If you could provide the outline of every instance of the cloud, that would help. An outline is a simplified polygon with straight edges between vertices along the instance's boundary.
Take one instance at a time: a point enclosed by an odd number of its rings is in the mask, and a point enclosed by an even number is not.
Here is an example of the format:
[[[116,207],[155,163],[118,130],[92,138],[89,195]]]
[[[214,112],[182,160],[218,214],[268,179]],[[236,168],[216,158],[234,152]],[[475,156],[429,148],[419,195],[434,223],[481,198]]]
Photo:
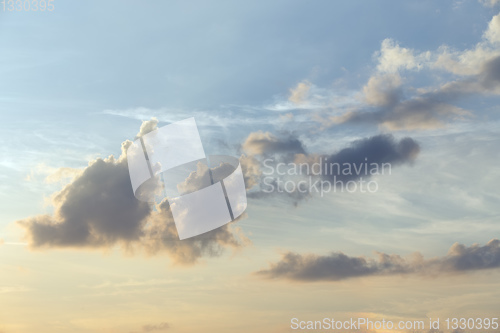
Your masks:
[[[389,106],[394,105],[400,101],[402,97],[402,92],[400,88],[402,83],[401,77],[397,74],[383,74],[385,75],[374,76],[370,78],[367,84],[363,87],[363,91],[366,103],[370,105],[377,106]]]
[[[156,325],[144,325],[143,328],[143,332],[149,332],[165,330],[171,327],[170,326],[168,323],[164,322]]]
[[[325,168],[332,164],[355,166],[366,165],[368,169],[359,174],[355,172],[349,174],[345,174],[341,172],[333,172],[323,176],[326,178],[331,178],[335,177],[338,179],[347,181],[359,178],[361,176],[369,176],[375,168],[380,169],[385,162],[392,166],[401,164],[414,162],[420,152],[420,146],[416,141],[408,137],[402,139],[398,141],[391,134],[382,134],[375,136],[355,141],[351,143],[350,147],[345,148],[325,158]]]
[[[359,110],[346,112],[343,115],[332,117],[333,122],[337,124],[349,123],[368,124],[377,124],[388,130],[422,130],[443,127],[447,120],[462,118],[470,114],[467,110],[455,106],[442,101],[437,93],[417,97],[402,101],[373,110]]]
[[[44,176],[44,181],[49,184],[54,183],[64,183],[70,181],[80,174],[82,170],[68,167],[56,168],[47,165],[43,163],[39,163],[26,175],[25,180],[30,181],[34,181],[40,176]]]
[[[269,268],[254,273],[260,276],[273,279],[284,279],[304,282],[327,281],[336,281],[359,277],[372,276],[384,276],[406,274],[415,274],[435,276],[445,274],[456,274],[470,271],[500,268],[500,243],[499,239],[493,239],[483,246],[477,244],[467,247],[462,244],[455,243],[445,256],[426,260],[419,252],[407,258],[396,255],[390,255],[382,253],[377,253],[377,259],[362,257],[352,257],[340,252],[336,252],[325,256],[310,254],[303,255],[290,252],[284,254],[279,262],[270,264]]]
[[[456,97],[473,94],[500,94],[500,56],[497,56],[483,63],[480,70],[479,74],[467,79],[454,81],[443,85],[440,89],[433,93],[436,95],[438,94]]]
[[[242,168],[242,172],[244,177],[245,185],[248,190],[256,186],[260,181],[261,175],[262,177],[262,172],[259,161],[255,157],[242,155],[240,158],[240,163]]]
[[[339,180],[344,186],[349,180],[367,179],[374,175],[378,175],[392,172],[392,167],[403,164],[410,164],[415,161],[420,151],[420,146],[416,141],[408,137],[397,140],[392,134],[383,134],[353,141],[346,147],[334,153],[327,155],[307,152],[303,144],[298,138],[290,137],[279,139],[269,133],[257,133],[258,137],[273,138],[273,140],[260,140],[256,149],[251,150],[254,155],[239,160],[250,159],[253,170],[247,169],[246,179],[251,177],[251,186],[247,186],[249,198],[264,199],[277,196],[290,200],[295,205],[312,195],[307,188],[294,186],[294,189],[284,189],[285,183],[289,181],[295,184],[323,179],[329,182],[330,187],[335,187]],[[271,149],[267,147],[268,141],[281,142]],[[252,133],[248,136],[253,138],[256,133]],[[246,139],[246,143],[253,140]],[[298,151],[293,155],[291,151]]]
[[[290,89],[290,92],[289,101],[299,105],[304,103],[306,101],[310,91],[311,87],[311,83],[307,81],[303,81],[303,82],[298,83],[296,87],[292,89]]]
[[[196,171],[191,172],[187,178],[182,182],[176,185],[180,193],[183,194],[191,193],[201,189],[210,185],[211,185],[210,173],[207,164],[200,161],[196,165]]]
[[[480,71],[481,65],[486,61],[500,54],[499,50],[495,48],[491,48],[488,43],[480,43],[474,48],[469,50],[459,51],[451,49],[447,46],[441,46],[436,54],[434,55],[435,59],[429,66],[429,69],[440,70],[459,76],[466,76],[477,75]]]
[[[156,207],[156,212],[152,214],[148,220],[148,224],[144,229],[144,235],[139,242],[131,244],[131,248],[145,251],[149,255],[155,255],[163,253],[167,254],[174,264],[187,265],[191,265],[197,263],[201,257],[213,257],[220,256],[227,248],[238,249],[251,243],[234,223],[245,218],[245,213],[233,222],[198,236],[180,241],[178,237],[176,226],[170,209],[168,201],[165,200]]]
[[[305,151],[301,142],[296,138],[291,135],[285,138],[279,138],[269,132],[258,131],[260,132],[251,132],[244,142],[241,147],[243,151],[249,156],[258,155],[287,154],[304,153]]]
[[[332,115],[313,117],[316,121],[320,121],[324,127],[348,123],[375,124],[386,130],[423,130],[443,127],[446,123],[471,116],[472,112],[455,105],[455,104],[473,95],[500,95],[500,14],[492,17],[479,42],[473,48],[462,50],[455,50],[445,45],[440,46],[437,50],[420,52],[402,47],[392,39],[386,39],[382,42],[380,50],[374,54],[378,63],[373,74],[361,91],[361,102]],[[421,71],[429,69],[434,77],[438,77],[444,82],[437,86],[420,88],[405,87],[401,75],[402,71]]]
[[[494,58],[500,56],[500,14],[497,14],[489,21],[487,29],[483,33],[482,38],[475,46],[469,49],[461,50],[455,50],[446,45],[442,45],[435,51],[426,51],[427,57],[429,61],[423,62],[423,66],[432,70],[443,70],[446,72],[463,77],[472,76],[476,76],[482,72],[485,64]]]
[[[297,154],[307,154],[302,142],[292,134],[280,137],[278,137],[269,132],[263,132],[259,131],[250,133],[243,143],[240,148],[244,154],[240,157],[240,161],[245,180],[246,187],[249,191],[246,197],[257,199],[267,199],[276,195],[276,193],[263,191],[262,185],[264,178],[262,167],[265,160],[272,163],[287,162],[292,162]],[[281,197],[286,197],[286,200],[291,200],[295,206],[303,199],[310,195],[296,192],[283,192]]]
[[[30,289],[24,286],[19,286],[19,285],[17,286],[10,286],[0,287],[0,294],[6,293],[10,293],[25,292],[30,291]]]
[[[64,246],[91,247],[108,246],[120,241],[127,242],[138,240],[142,233],[142,228],[151,212],[150,206],[146,203],[138,201],[132,193],[126,160],[123,156],[117,160],[112,156],[106,159],[98,159],[90,163],[86,169],[69,184],[53,197],[54,215],[41,215],[18,222],[28,231],[28,237],[30,245],[35,248]]]
[[[73,179],[82,172],[80,171],[82,170],[72,168],[64,167],[63,168],[59,168],[55,171],[47,176],[44,180],[48,183],[54,183]]]
[[[430,52],[426,52],[416,55],[415,54],[414,50],[406,48],[400,47],[398,43],[389,38],[382,41],[380,51],[374,54],[378,59],[377,71],[381,73],[395,73],[402,69],[411,70],[419,70],[423,68],[425,63],[429,61],[431,54]]]
[[[0,246],[1,246],[5,243],[3,239],[0,239]]]
[[[139,138],[148,133],[157,129],[157,126],[159,122],[157,118],[156,117],[152,117],[150,120],[144,121],[142,123],[139,131],[135,138],[135,139]]]
[[[479,90],[470,84],[453,83],[454,88],[444,85],[439,89],[425,92],[407,99],[403,99],[403,92],[398,75],[385,75],[372,77],[363,89],[366,105],[346,112],[340,115],[331,116],[327,119],[319,118],[326,125],[350,123],[357,124],[376,124],[387,130],[414,130],[431,129],[443,127],[445,123],[451,119],[461,119],[472,114],[468,111],[449,103],[464,97],[458,90],[472,89]]]
[[[500,3],[500,0],[479,0],[479,2],[488,7],[493,7],[499,3]]]
[[[493,17],[491,21],[489,22],[488,27],[484,34],[484,38],[488,40],[491,43],[500,43],[500,14],[498,14]]]
[[[220,255],[224,249],[241,247],[248,241],[237,228],[228,225],[191,239],[180,241],[167,199],[155,206],[137,200],[134,196],[130,182],[126,154],[130,141],[122,143],[122,153],[119,158],[109,157],[105,159],[96,159],[60,191],[54,194],[52,200],[55,213],[30,217],[17,222],[24,230],[30,248],[38,250],[52,248],[106,249],[118,245],[128,253],[139,251],[152,255],[165,252],[175,264],[195,264],[201,257]],[[151,123],[144,122],[139,134],[143,134],[154,127],[158,123],[154,119]],[[159,189],[159,184],[155,183],[156,188]]]
[[[168,330],[170,328],[170,324],[166,322],[161,322],[163,323],[155,324],[148,324],[143,326],[141,332],[146,332],[144,333],[151,332],[159,332]],[[133,333],[138,333],[136,332],[130,332]]]
[[[487,28],[484,32],[480,41],[473,48],[462,50],[455,50],[446,45],[442,45],[437,49],[433,51],[428,50],[419,53],[411,49],[400,47],[398,43],[391,39],[386,39],[382,42],[380,51],[376,52],[375,56],[378,62],[376,69],[378,74],[390,73],[394,74],[398,73],[402,70],[409,70],[418,71],[423,69],[442,70],[453,74],[462,76],[477,75],[482,65],[487,61],[500,54],[500,49],[498,48],[500,41],[500,14],[496,14],[490,21]]]
[[[407,137],[403,138],[398,141],[392,134],[381,134],[372,137],[356,140],[350,143],[348,147],[344,148],[337,152],[330,155],[307,154],[296,154],[294,163],[300,165],[309,164],[310,174],[314,169],[313,165],[319,163],[323,163],[320,170],[329,172],[321,174],[326,178],[330,178],[335,177],[342,180],[349,180],[359,178],[361,174],[370,176],[375,169],[380,170],[385,162],[392,165],[409,164],[414,162],[420,152],[420,146],[414,139]],[[355,167],[364,166],[360,173],[343,174],[341,168],[333,169],[335,172],[330,172],[331,168],[330,165],[336,165],[348,167]],[[366,170],[363,168],[366,163]]]

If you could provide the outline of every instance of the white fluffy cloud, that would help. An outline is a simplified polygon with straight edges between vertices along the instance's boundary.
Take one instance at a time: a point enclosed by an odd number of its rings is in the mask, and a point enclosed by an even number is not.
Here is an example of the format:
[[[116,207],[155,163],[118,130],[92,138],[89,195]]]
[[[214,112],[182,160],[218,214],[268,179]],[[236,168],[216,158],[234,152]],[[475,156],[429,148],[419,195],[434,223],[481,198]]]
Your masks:
[[[488,28],[485,32],[484,34],[484,38],[488,40],[491,43],[499,43],[500,41],[500,14],[497,14],[497,15],[493,17],[491,21],[489,23]]]
[[[430,62],[431,52],[427,51],[419,54],[415,54],[415,51],[411,49],[400,47],[398,43],[393,40],[388,38],[388,39],[383,40],[380,51],[375,54],[378,61],[377,70],[382,73],[395,73],[402,69],[411,70],[418,70],[423,68],[425,64]]]

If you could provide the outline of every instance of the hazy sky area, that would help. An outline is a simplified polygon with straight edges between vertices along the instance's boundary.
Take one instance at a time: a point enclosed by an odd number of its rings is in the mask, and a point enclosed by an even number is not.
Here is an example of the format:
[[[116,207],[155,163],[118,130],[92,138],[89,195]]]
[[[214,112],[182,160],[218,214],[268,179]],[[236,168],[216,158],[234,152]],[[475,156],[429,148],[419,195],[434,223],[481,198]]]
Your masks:
[[[0,333],[291,332],[330,332],[334,330],[293,330],[291,319],[307,320],[366,318],[406,322],[441,318],[440,331],[451,332],[444,323],[445,318],[500,318],[500,167],[500,0],[424,1],[71,1],[53,0],[54,11],[10,11],[0,7]],[[180,242],[167,201],[151,205],[136,200],[130,183],[126,155],[129,142],[153,129],[194,116],[207,155],[238,156],[243,170],[249,204],[244,215],[234,223]],[[279,180],[332,181],[333,175],[267,175],[266,163],[302,163],[309,166],[325,159],[334,163],[390,163],[390,173],[365,176],[377,186],[375,191],[272,191],[265,191]],[[370,329],[369,332],[430,332],[430,326],[419,329]],[[337,175],[336,181],[360,181],[359,175]],[[487,330],[459,330],[455,332],[500,332],[493,327]],[[349,328],[341,332],[367,332]]]

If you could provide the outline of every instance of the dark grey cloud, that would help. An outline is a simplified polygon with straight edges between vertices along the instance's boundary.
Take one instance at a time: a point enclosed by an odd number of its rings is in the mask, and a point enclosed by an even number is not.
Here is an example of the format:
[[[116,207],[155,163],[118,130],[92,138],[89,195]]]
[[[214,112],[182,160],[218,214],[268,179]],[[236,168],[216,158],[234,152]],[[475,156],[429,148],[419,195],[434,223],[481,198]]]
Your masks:
[[[401,79],[399,75],[395,74],[382,74],[384,75],[373,76],[369,79],[368,83],[364,86],[363,91],[366,102],[371,105],[380,106],[392,106],[397,104],[403,97],[403,92],[401,86]]]
[[[246,169],[245,180],[251,179],[251,186],[247,186],[249,198],[262,199],[278,196],[296,205],[301,201],[312,196],[308,191],[306,185],[306,191],[297,187],[291,191],[282,189],[284,182],[294,178],[295,182],[303,180],[308,176],[314,178],[313,182],[319,178],[329,181],[332,187],[340,181],[344,184],[349,181],[361,179],[366,180],[375,175],[390,174],[393,167],[405,164],[412,164],[416,159],[420,151],[420,146],[416,141],[408,137],[397,139],[392,134],[382,134],[354,141],[348,146],[330,155],[322,155],[306,152],[304,147],[298,138],[289,137],[288,142],[299,142],[293,147],[300,147],[300,153],[288,154],[290,150],[287,144],[283,155],[274,149],[275,155],[267,153],[241,157],[251,160],[241,164],[252,164],[252,169]],[[276,171],[279,164],[281,174],[269,172],[270,169]],[[321,165],[321,172],[316,171],[318,165]],[[265,149],[258,149],[259,152],[270,151]],[[266,136],[275,137],[267,133]],[[283,176],[283,170],[287,174]],[[289,173],[293,169],[297,170]]]
[[[190,239],[180,241],[167,200],[155,206],[136,200],[132,190],[125,153],[131,141],[125,141],[122,146],[122,155],[117,159],[113,157],[92,161],[87,168],[60,191],[53,196],[54,213],[31,217],[16,222],[25,230],[25,237],[31,249],[66,248],[108,248],[118,245],[129,253],[144,252],[149,255],[166,253],[175,264],[195,264],[200,258],[220,255],[224,249],[242,247],[248,240],[231,224]],[[141,133],[146,125],[141,126]]]
[[[435,276],[445,274],[453,274],[471,271],[500,268],[500,243],[499,239],[493,239],[483,246],[476,244],[469,247],[457,243],[453,245],[445,256],[425,260],[421,254],[416,253],[407,259],[398,255],[390,255],[382,253],[377,253],[377,259],[362,257],[352,257],[340,252],[333,253],[324,256],[311,254],[302,255],[290,252],[284,254],[279,262],[270,264],[269,268],[254,273],[260,276],[272,279],[283,279],[306,282],[323,281],[336,281],[365,276],[383,276],[403,274],[415,274]]]
[[[143,325],[143,332],[149,332],[165,330],[171,327],[170,326],[168,323],[164,322],[156,325],[147,324],[149,325]]]
[[[93,247],[104,246],[120,241],[129,242],[138,240],[142,235],[142,229],[152,211],[148,204],[137,200],[131,190],[130,180],[126,161],[110,158],[105,160],[99,159],[92,162],[81,175],[77,177],[61,191],[54,196],[53,201],[56,212],[52,215],[40,215],[19,222],[28,232],[28,238],[31,246],[35,248],[66,246],[82,247],[89,246]]]
[[[480,73],[471,77],[450,82],[444,85],[435,91],[429,94],[433,96],[443,96],[449,100],[453,100],[474,94],[500,94],[500,56],[497,56],[482,63],[480,69]]]
[[[251,191],[247,193],[247,197],[250,198],[260,200],[267,200],[273,198],[274,200],[281,199],[286,203],[291,204],[294,206],[298,206],[301,202],[307,199],[312,197],[311,193],[307,192],[302,192],[297,189],[293,191],[289,191],[277,192],[278,191],[267,192],[262,190],[256,191]],[[266,180],[266,185],[268,186],[272,185],[276,189],[278,189],[280,185],[278,184],[277,179]]]

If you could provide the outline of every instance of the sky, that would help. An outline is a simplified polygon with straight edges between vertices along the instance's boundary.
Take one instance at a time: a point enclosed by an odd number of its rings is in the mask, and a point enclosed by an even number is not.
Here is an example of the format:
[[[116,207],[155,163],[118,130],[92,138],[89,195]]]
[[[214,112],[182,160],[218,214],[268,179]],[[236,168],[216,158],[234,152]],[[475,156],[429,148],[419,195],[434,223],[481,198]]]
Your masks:
[[[168,1],[96,1],[74,2],[53,0],[53,11],[16,10],[0,7],[0,333],[264,332],[333,331],[328,329],[296,330],[291,321],[362,318],[409,322],[424,320],[426,326],[418,329],[350,328],[346,332],[499,332],[498,327],[485,330],[448,328],[446,318],[500,319],[500,228],[499,219],[500,149],[500,4],[499,0],[425,1]],[[194,116],[206,155],[226,155],[238,158],[243,171],[248,202],[244,215],[228,225],[186,240],[179,240],[167,197],[148,204],[134,198],[127,163],[127,149],[134,140],[158,128]],[[313,165],[327,167],[327,162],[342,166],[366,165],[368,172],[362,175],[343,170],[315,174]],[[209,171],[192,163],[192,174],[176,188],[196,184]],[[440,319],[440,327],[434,331],[428,324],[429,318]],[[348,190],[347,183],[358,184],[355,190]],[[210,165],[215,173],[222,165]]]

